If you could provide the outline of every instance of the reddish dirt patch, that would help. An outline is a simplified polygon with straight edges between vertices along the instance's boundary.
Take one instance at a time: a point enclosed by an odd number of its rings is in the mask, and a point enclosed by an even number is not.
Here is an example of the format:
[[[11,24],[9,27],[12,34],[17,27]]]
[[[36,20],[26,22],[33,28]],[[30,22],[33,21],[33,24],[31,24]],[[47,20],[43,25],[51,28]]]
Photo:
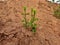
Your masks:
[[[53,4],[49,2],[48,2],[45,0],[9,0],[2,2],[1,0],[0,3],[0,45],[60,45],[60,20],[54,17],[53,14],[53,7],[55,9],[58,5],[57,4]],[[23,11],[23,6],[27,6],[28,7],[27,12],[30,12],[31,7],[38,9],[37,10],[37,16],[35,16],[39,19],[37,23],[38,27],[37,25],[37,30],[36,34],[34,34],[30,31],[25,29],[22,24],[21,19],[22,21],[22,15],[21,14]]]

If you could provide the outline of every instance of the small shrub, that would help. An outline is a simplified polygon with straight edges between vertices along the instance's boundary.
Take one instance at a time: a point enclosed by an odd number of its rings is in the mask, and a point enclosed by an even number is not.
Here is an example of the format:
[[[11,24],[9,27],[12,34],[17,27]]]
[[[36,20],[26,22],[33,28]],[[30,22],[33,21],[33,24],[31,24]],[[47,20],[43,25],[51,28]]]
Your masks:
[[[36,15],[36,10],[32,8],[31,9],[31,13],[30,17],[31,15],[31,19],[28,21],[26,17],[26,15],[29,15],[29,13],[26,12],[26,9],[28,8],[24,7],[24,12],[22,13],[23,17],[23,23],[27,30],[30,26],[30,30],[31,28],[32,32],[36,32],[36,28],[37,26],[35,22],[37,20]]]

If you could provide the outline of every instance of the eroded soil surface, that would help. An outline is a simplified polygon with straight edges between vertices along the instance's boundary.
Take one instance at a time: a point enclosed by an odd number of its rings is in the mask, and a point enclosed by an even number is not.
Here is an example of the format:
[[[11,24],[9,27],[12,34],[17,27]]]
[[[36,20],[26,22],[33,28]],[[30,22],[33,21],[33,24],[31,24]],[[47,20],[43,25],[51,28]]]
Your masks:
[[[60,19],[57,19],[57,18],[53,16],[53,9],[55,9],[58,5],[57,4],[53,4],[49,2],[46,0],[7,0],[5,1],[0,1],[0,45],[60,45]],[[26,30],[23,26],[22,21],[21,23],[22,17],[21,13],[23,12],[23,6],[27,6],[28,10],[27,8],[27,12],[30,12],[30,9],[33,8],[31,7],[36,8],[37,12],[37,16],[36,16],[38,19],[37,24],[38,26],[37,27],[37,31],[34,35],[30,30]]]

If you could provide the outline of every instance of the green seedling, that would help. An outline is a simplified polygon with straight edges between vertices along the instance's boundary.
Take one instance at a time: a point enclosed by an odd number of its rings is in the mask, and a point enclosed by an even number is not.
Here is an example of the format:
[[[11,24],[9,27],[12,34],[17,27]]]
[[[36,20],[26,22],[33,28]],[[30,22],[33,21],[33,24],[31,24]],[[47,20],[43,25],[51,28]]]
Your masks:
[[[36,15],[36,10],[32,8],[31,11],[31,19],[29,23],[29,25],[32,29],[31,28],[32,32],[36,32],[36,28],[37,26],[35,22],[37,20]]]
[[[37,20],[36,15],[36,10],[32,8],[31,9],[31,13],[30,17],[31,15],[31,19],[28,21],[26,17],[26,16],[30,14],[25,11],[27,10],[26,9],[28,8],[24,7],[24,12],[22,13],[24,20],[23,18],[23,23],[27,30],[30,26],[31,31],[35,33],[36,32],[36,28],[37,26],[35,22]]]
[[[26,12],[27,7],[22,8],[24,9],[24,12],[22,14],[24,19],[22,21],[25,27],[27,28],[29,26],[27,24],[28,22],[26,18],[27,14],[28,15],[30,14]]]

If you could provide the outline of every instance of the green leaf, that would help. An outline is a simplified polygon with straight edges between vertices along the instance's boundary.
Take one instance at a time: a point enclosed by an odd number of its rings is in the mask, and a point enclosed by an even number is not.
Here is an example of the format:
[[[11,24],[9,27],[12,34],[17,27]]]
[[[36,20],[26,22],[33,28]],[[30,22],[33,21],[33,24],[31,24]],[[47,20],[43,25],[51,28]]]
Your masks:
[[[34,15],[34,10],[35,9],[31,8],[31,16]]]
[[[34,26],[36,29],[37,25],[38,24],[33,24],[33,28]]]
[[[32,29],[32,32],[35,33],[36,31],[36,29]]]
[[[32,23],[30,21],[29,24],[30,28],[32,25]]]
[[[25,5],[24,7],[24,11],[26,11],[27,7]]]
[[[34,21],[37,21],[38,19],[39,18],[35,18]]]
[[[33,13],[34,11],[34,15],[36,15],[36,10],[34,9]]]

